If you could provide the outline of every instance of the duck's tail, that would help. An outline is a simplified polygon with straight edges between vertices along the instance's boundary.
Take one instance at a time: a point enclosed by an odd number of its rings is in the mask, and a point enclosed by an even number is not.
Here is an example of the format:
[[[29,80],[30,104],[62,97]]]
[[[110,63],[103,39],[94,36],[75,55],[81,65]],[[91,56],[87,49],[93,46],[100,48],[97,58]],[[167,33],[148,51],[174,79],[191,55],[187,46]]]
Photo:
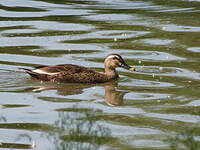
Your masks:
[[[21,67],[17,69],[20,69],[18,70],[30,71],[31,73],[31,69],[23,68]]]
[[[34,72],[30,69],[24,68],[19,68],[17,69],[23,70],[31,76],[31,77],[39,79],[41,78],[41,74]]]

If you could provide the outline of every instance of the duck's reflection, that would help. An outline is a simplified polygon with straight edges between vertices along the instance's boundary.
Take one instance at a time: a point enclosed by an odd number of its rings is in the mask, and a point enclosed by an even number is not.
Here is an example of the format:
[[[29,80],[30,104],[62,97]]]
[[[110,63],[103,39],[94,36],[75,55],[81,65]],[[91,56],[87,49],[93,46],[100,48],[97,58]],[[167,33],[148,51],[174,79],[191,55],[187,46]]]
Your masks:
[[[64,96],[75,95],[80,94],[84,92],[84,89],[90,88],[96,86],[98,85],[95,84],[79,84],[75,83],[61,84],[49,83],[45,83],[40,86],[40,87],[32,89],[32,91],[37,92],[39,92],[47,90],[56,90],[59,96],[60,95]],[[117,89],[118,85],[117,81],[112,81],[110,82],[105,83],[101,84],[98,84],[99,87],[100,86],[104,87],[105,93],[105,101],[107,105],[112,106],[118,106],[123,104],[123,100],[124,94],[127,92],[121,91]]]
[[[54,145],[56,150],[64,149],[85,150],[85,149],[90,150],[97,150],[104,146],[110,142],[116,140],[112,136],[111,131],[102,121],[100,124],[101,117],[103,116],[103,112],[100,110],[95,110],[93,109],[80,107],[76,104],[72,107],[70,107],[57,109],[58,113],[58,118],[53,125],[58,129],[56,132],[50,132],[46,134],[48,140]],[[74,95],[84,93],[85,89],[90,88],[90,90],[94,90],[96,86],[104,87],[105,93],[105,100],[107,105],[112,106],[118,106],[123,104],[123,97],[125,93],[121,91],[117,90],[118,85],[116,80],[111,82],[109,82],[102,84],[63,84],[43,83],[41,87],[33,90],[36,92],[47,90],[56,90],[57,94],[65,96]]]
[[[125,94],[126,93],[118,90],[117,89],[118,85],[116,81],[112,81],[114,82],[109,82],[104,84],[105,94],[105,99],[106,103],[110,106],[118,106],[123,104],[123,98]]]

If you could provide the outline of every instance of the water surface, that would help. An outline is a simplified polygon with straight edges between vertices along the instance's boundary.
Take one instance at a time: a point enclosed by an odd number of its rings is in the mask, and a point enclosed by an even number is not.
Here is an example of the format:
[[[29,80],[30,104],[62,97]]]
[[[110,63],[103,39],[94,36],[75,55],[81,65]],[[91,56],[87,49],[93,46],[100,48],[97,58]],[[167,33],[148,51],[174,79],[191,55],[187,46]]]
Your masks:
[[[181,142],[186,149],[191,149],[192,144],[197,143],[196,149],[200,148],[199,140],[200,100],[199,88],[200,84],[200,16],[200,1],[196,0],[175,1],[167,0],[134,1],[128,0],[119,0],[113,1],[99,0],[87,1],[77,0],[69,1],[41,0],[0,0],[0,136],[0,149],[27,149],[48,150],[72,149],[77,150],[117,149],[126,150],[134,149],[143,150],[163,150],[178,149],[177,143]],[[112,82],[101,84],[74,84],[70,83],[62,84],[41,82],[30,78],[27,74],[18,70],[19,67],[34,67],[38,65],[50,65],[67,63],[81,65],[102,71],[104,58],[111,53],[118,53],[131,65],[136,67],[136,72],[119,69],[120,79]],[[179,139],[179,135],[185,135],[186,142],[188,137],[194,137],[188,144]],[[172,143],[175,136],[177,144]]]

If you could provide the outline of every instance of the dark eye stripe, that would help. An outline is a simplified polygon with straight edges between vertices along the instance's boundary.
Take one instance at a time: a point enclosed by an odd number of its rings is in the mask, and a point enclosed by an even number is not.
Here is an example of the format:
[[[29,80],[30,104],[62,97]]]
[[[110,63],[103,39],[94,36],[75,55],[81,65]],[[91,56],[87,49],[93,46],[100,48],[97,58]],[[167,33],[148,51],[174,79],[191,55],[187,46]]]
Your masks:
[[[117,57],[113,57],[113,59],[115,59],[119,60],[119,58]]]
[[[124,60],[119,57],[113,57],[113,59],[115,59],[122,63],[124,63]]]
[[[120,55],[116,54],[121,62],[125,62],[124,61],[123,59]]]

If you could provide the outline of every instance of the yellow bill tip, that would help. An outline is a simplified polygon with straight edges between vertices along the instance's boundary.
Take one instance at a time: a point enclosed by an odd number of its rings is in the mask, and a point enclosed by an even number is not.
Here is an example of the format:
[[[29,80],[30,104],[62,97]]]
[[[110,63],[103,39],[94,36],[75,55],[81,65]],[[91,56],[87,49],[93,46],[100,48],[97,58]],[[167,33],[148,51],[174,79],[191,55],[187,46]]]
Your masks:
[[[128,69],[131,71],[136,71],[136,69],[132,67]]]

